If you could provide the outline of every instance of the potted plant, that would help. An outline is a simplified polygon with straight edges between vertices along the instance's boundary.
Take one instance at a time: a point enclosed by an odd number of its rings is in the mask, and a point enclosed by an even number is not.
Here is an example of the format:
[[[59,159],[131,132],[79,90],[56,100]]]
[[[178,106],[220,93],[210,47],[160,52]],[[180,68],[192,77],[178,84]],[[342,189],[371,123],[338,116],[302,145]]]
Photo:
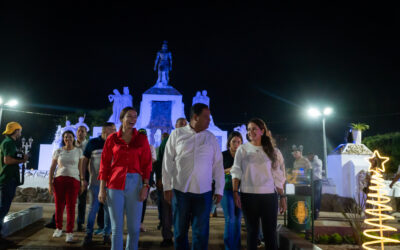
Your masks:
[[[368,130],[370,126],[364,123],[351,123],[352,132],[355,144],[361,144],[362,135],[362,131]]]

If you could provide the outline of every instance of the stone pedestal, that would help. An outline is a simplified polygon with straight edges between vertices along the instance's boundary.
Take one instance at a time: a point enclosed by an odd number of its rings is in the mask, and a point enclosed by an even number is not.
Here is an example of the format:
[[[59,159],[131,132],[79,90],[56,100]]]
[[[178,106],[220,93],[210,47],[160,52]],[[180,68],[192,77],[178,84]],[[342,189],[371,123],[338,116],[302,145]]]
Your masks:
[[[154,137],[159,129],[161,134],[165,132],[170,133],[175,127],[175,123],[177,119],[182,117],[186,118],[184,111],[184,105],[182,101],[182,95],[177,90],[170,86],[162,88],[153,87],[143,93],[138,120],[135,127],[138,129],[145,128],[148,132],[149,143],[153,145],[158,143]]]
[[[227,149],[227,140],[228,134],[227,136],[227,131],[224,131],[215,126],[214,124],[212,127],[210,123],[210,128],[209,126],[208,130],[215,135],[220,146],[221,150],[222,151],[228,150]]]
[[[328,178],[332,179],[336,185],[336,194],[343,197],[355,198],[358,197],[359,184],[358,181],[358,175],[363,173],[361,171],[367,172],[370,164],[369,163],[368,158],[372,156],[372,151],[368,149],[364,144],[357,144],[349,143],[343,145],[336,150],[335,154],[328,155],[327,162],[327,168]]]

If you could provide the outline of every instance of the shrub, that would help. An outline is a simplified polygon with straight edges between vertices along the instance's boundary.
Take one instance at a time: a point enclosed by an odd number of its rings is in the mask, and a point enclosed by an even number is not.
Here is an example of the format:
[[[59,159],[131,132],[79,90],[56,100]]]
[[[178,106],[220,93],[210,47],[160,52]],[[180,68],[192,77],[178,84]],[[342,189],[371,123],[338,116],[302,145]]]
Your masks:
[[[342,244],[343,240],[342,236],[337,233],[335,233],[331,235],[329,241],[330,243],[337,244]]]
[[[317,240],[318,243],[321,244],[328,244],[330,239],[329,235],[323,234],[325,235],[320,235]]]

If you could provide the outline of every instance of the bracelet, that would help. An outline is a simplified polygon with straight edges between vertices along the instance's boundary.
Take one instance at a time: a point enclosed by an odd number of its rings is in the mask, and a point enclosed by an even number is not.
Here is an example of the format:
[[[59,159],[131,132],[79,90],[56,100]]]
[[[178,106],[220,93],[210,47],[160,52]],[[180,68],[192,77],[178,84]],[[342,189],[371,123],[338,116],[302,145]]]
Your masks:
[[[240,192],[237,190],[233,190],[234,194],[236,191],[236,193]]]
[[[280,198],[286,198],[288,196],[284,195],[280,195]]]
[[[146,183],[144,183],[143,186],[144,187],[150,188],[150,185]]]

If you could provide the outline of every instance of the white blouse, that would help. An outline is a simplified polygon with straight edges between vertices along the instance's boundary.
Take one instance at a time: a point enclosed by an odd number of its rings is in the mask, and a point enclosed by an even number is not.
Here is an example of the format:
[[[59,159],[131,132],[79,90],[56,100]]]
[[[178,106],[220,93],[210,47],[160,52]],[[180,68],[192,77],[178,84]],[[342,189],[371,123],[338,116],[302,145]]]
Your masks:
[[[233,179],[235,178],[241,180],[240,191],[246,193],[258,193],[262,194],[275,192],[276,188],[282,188],[286,180],[285,175],[284,161],[281,152],[276,147],[275,150],[278,161],[278,166],[276,169],[272,169],[271,164],[271,160],[263,150],[262,146],[255,146],[249,142],[244,144],[239,147],[235,155],[234,165],[231,170],[231,174]]]
[[[70,150],[66,150],[62,148],[57,149],[54,153],[53,155],[53,159],[57,160],[57,165],[56,176],[54,177],[63,176],[67,176],[72,177],[78,180],[79,181],[80,180],[79,175],[79,161],[83,156],[82,150],[79,148],[75,147],[74,149]]]

